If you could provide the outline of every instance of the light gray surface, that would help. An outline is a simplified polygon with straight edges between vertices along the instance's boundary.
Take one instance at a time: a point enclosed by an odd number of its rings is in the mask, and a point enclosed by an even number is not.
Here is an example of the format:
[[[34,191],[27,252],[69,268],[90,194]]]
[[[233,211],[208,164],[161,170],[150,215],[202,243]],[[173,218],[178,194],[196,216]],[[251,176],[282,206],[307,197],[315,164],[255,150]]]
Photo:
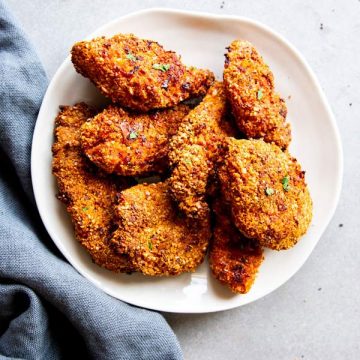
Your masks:
[[[10,0],[9,5],[22,23],[36,47],[50,78],[67,55],[72,44],[93,31],[101,25],[119,16],[148,7],[169,7],[226,14],[247,16],[267,24],[290,40],[306,58],[317,75],[335,114],[343,141],[345,173],[341,200],[333,220],[313,253],[301,270],[286,284],[263,299],[241,308],[220,313],[199,315],[186,315],[164,314],[182,343],[185,359],[355,359],[360,357],[360,228],[358,219],[360,215],[360,50],[360,0],[330,1],[271,1],[264,0],[248,1],[160,1],[115,1],[55,0],[51,1],[31,0],[24,1]]]

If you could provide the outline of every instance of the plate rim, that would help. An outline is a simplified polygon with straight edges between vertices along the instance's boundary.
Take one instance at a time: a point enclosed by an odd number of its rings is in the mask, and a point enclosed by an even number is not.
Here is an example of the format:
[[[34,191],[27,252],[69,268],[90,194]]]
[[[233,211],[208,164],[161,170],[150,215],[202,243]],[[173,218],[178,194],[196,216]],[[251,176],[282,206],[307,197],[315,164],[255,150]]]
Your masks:
[[[31,149],[31,178],[34,196],[36,204],[40,217],[49,236],[62,254],[74,269],[102,291],[115,298],[130,304],[152,310],[173,313],[209,313],[227,310],[246,305],[267,296],[289,281],[303,266],[312,253],[315,247],[320,240],[334,215],[339,201],[342,187],[343,177],[343,150],[340,133],[335,118],[328,101],[315,74],[302,54],[283,36],[268,26],[254,19],[242,16],[210,13],[206,12],[182,10],[173,8],[152,7],[147,9],[139,10],[116,18],[104,24],[84,38],[88,40],[97,36],[107,28],[122,20],[128,20],[133,17],[150,15],[156,13],[164,15],[168,14],[195,17],[204,19],[241,21],[259,28],[268,33],[283,45],[290,51],[306,70],[311,82],[321,99],[334,135],[338,166],[339,169],[336,180],[336,187],[333,193],[331,208],[328,209],[327,216],[323,222],[319,229],[319,235],[317,239],[313,244],[310,252],[295,270],[291,271],[284,282],[276,286],[268,293],[260,295],[241,304],[236,304],[230,303],[218,306],[208,306],[204,309],[179,309],[169,304],[165,306],[147,306],[146,301],[129,301],[116,294],[106,287],[104,287],[86,274],[82,267],[76,265],[70,260],[65,247],[62,243],[55,240],[51,235],[51,224],[47,219],[44,209],[39,205],[40,192],[35,171],[37,161],[34,154],[35,143],[35,139],[38,138],[39,124],[38,119],[43,116],[45,105],[55,84],[71,61],[69,54],[63,61],[51,79],[44,96],[38,114],[33,133]]]

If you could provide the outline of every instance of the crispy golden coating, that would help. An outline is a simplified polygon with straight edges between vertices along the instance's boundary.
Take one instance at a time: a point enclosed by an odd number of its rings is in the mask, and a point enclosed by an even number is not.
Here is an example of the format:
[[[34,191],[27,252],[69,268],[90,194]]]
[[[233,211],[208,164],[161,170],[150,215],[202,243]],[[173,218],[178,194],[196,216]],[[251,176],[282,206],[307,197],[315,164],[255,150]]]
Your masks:
[[[305,180],[305,173],[295,159],[275,145],[266,143],[261,140],[236,140],[229,137],[226,141],[226,154],[224,162],[218,171],[223,195],[230,204],[234,221],[239,230],[247,237],[258,240],[260,245],[277,250],[288,249],[295,245],[300,237],[308,230],[312,217],[312,201]]]
[[[170,141],[170,150],[169,154],[170,164],[173,169],[170,179],[170,184],[171,192],[174,198],[178,203],[181,210],[188,216],[196,218],[200,218],[206,216],[209,211],[208,205],[205,198],[208,184],[208,180],[214,169],[214,162],[219,153],[221,141],[223,137],[232,133],[232,129],[230,123],[225,119],[226,109],[226,102],[224,89],[222,83],[216,82],[209,90],[203,101],[186,116],[180,126],[177,133]]]
[[[227,95],[239,128],[248,138],[262,138],[267,142],[273,142],[283,149],[287,148],[291,140],[291,133],[290,124],[286,122],[287,109],[284,101],[279,95],[274,92],[274,79],[272,73],[252,44],[246,41],[237,40],[232,42],[228,49],[226,56],[224,75],[224,83]]]
[[[88,118],[94,116],[94,111],[85,104],[81,103],[71,107],[63,107],[55,121],[55,141],[53,145],[53,173],[57,179],[59,190],[58,198],[65,204],[73,222],[76,238],[89,253],[96,264],[113,271],[127,272],[133,270],[126,256],[116,254],[108,245],[108,239],[111,235],[113,225],[112,220],[117,192],[124,188],[125,182],[119,178],[115,179],[98,171],[81,153],[80,140],[80,127]]]
[[[171,198],[167,183],[148,184],[137,185],[122,192],[117,207],[117,214],[119,226],[113,237],[112,244],[119,254],[129,254],[136,269],[146,275],[159,276],[178,275],[182,273],[194,271],[203,261],[211,235],[209,217],[201,221],[197,221],[181,216]]]
[[[209,262],[213,275],[222,283],[230,288],[233,292],[243,294],[249,291],[254,281],[259,268],[263,260],[263,252],[257,241],[248,239],[241,234],[231,220],[231,213],[226,203],[217,199],[212,207],[215,214],[215,225],[212,242],[209,253]]]
[[[144,114],[129,113],[119,107],[111,105],[102,112],[89,121],[83,124],[81,131],[81,141],[83,150],[87,157],[98,166],[107,172],[127,176],[133,176],[144,175],[156,172],[161,173],[166,171],[168,167],[168,162],[169,140],[176,132],[184,116],[189,112],[190,108],[185,105],[179,105],[173,108],[163,110],[159,110]]]
[[[90,79],[104,95],[124,107],[142,111],[158,108],[171,107],[188,98],[194,96],[204,95],[215,78],[210,71],[198,69],[191,67],[187,68],[182,64],[178,55],[171,51],[167,51],[156,42],[137,38],[132,34],[119,34],[109,38],[101,37],[88,41],[82,41],[75,44],[72,49],[72,61],[77,72]]]

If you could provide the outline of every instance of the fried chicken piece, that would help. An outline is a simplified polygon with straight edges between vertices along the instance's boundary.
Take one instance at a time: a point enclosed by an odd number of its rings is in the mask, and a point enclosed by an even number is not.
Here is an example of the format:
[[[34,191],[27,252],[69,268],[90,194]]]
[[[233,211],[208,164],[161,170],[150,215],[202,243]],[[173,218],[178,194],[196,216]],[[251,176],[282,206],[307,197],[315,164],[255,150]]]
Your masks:
[[[267,142],[274,143],[283,149],[287,148],[291,140],[291,133],[290,124],[286,122],[287,109],[285,102],[274,90],[274,79],[272,73],[252,44],[246,41],[237,40],[232,42],[228,49],[226,56],[224,75],[224,83],[228,99],[229,99],[239,129],[249,138],[262,138]]]
[[[116,209],[119,226],[115,232],[111,243],[119,254],[129,254],[136,269],[144,274],[154,276],[161,276],[178,275],[185,272],[193,272],[203,261],[211,235],[209,216],[201,221],[197,221],[181,216],[171,198],[167,183],[140,184],[121,192],[119,203]]]
[[[300,237],[306,233],[312,218],[312,202],[309,191],[305,182],[305,172],[301,170],[299,163],[288,152],[284,152],[276,145],[266,143],[262,140],[236,140],[229,137],[226,141],[226,150],[224,162],[219,171],[222,194],[230,205],[234,222],[237,227],[246,237],[258,240],[261,246],[277,250],[288,249],[295,245]]]
[[[185,105],[179,105],[173,108],[154,111],[150,113],[144,114],[129,113],[119,107],[111,105],[102,112],[89,121],[83,124],[81,131],[81,140],[83,150],[89,159],[106,172],[127,176],[132,176],[145,175],[156,172],[161,173],[165,172],[168,166],[169,139],[176,133],[181,121],[191,108]]]
[[[209,261],[210,267],[215,278],[228,287],[234,292],[243,294],[248,292],[253,284],[259,268],[263,260],[263,251],[257,242],[243,236],[238,230],[231,220],[231,213],[227,204],[217,198],[213,206],[213,210],[215,213],[215,225],[212,242],[209,253]]]
[[[127,256],[117,254],[108,246],[108,239],[111,235],[113,227],[112,221],[117,192],[122,190],[128,183],[120,178],[115,179],[97,170],[81,153],[80,140],[80,126],[96,113],[83,102],[74,106],[63,107],[55,121],[55,140],[52,148],[53,154],[53,173],[57,179],[59,190],[58,198],[65,204],[73,222],[76,238],[89,253],[95,263],[112,271],[128,272],[134,270]]]
[[[159,108],[171,107],[190,97],[203,95],[214,80],[214,75],[209,71],[184,66],[177,54],[171,51],[166,51],[161,45],[154,41],[140,39],[131,34],[119,34],[109,38],[101,37],[88,41],[82,41],[75,44],[71,50],[72,60],[77,72],[91,80],[105,96],[124,107],[145,112],[152,109]]]
[[[214,162],[219,153],[221,141],[225,136],[234,134],[230,124],[225,118],[226,112],[226,102],[223,84],[217,81],[209,90],[203,101],[186,116],[180,126],[176,135],[171,139],[170,144],[169,160],[173,170],[170,179],[170,186],[171,192],[174,198],[178,203],[180,209],[188,216],[195,218],[201,218],[207,216],[209,209],[206,199],[206,195],[209,176],[212,175],[214,168]]]

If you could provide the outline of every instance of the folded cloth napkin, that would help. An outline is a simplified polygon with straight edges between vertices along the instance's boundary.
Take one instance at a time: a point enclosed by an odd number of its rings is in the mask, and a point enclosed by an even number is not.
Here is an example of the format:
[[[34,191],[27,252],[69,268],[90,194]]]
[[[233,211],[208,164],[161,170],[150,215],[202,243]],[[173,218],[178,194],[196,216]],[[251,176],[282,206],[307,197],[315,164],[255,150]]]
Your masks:
[[[37,115],[47,83],[46,75],[34,51],[1,0],[0,1],[0,353],[3,358],[44,359],[70,358],[75,355],[79,358],[114,359],[181,359],[182,355],[177,339],[164,319],[160,314],[128,305],[105,294],[74,270],[64,259],[54,246],[43,227],[37,211],[33,196],[30,175],[30,155],[32,135]]]

